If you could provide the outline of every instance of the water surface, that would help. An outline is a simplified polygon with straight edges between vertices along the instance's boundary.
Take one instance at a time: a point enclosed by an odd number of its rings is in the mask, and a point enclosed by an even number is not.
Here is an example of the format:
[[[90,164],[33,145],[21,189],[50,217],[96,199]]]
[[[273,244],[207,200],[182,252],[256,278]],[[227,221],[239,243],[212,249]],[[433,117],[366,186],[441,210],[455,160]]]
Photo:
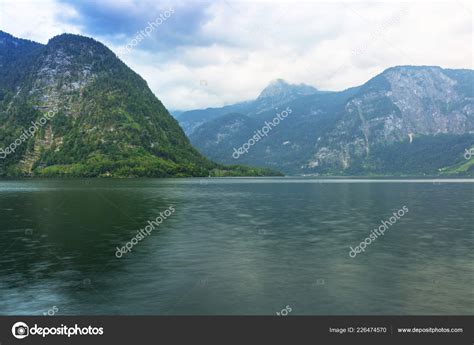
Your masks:
[[[61,315],[212,314],[274,314],[289,305],[293,314],[471,314],[474,309],[473,294],[474,272],[473,233],[474,185],[471,180],[362,180],[291,178],[241,178],[237,179],[38,180],[0,181],[0,315],[18,314],[41,315],[56,307]],[[358,245],[376,226],[405,205],[410,211],[356,258],[349,257],[349,247]],[[177,210],[153,232],[120,259],[115,257],[116,247],[124,244],[169,206]]]

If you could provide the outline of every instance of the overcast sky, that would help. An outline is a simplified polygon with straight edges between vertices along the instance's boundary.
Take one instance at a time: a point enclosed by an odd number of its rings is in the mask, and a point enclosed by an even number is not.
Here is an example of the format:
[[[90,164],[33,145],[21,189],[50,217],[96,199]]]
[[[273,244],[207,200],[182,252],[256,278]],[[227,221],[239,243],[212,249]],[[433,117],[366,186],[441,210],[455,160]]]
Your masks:
[[[425,1],[402,3],[391,1],[364,2],[360,1],[341,2],[329,1],[276,1],[246,2],[230,0],[220,1],[104,0],[0,0],[0,29],[16,36],[45,43],[53,36],[66,32],[91,36],[107,45],[126,63],[146,80],[153,91],[169,110],[189,109],[223,105],[256,98],[261,90],[273,79],[282,78],[293,83],[305,83],[322,90],[340,90],[363,83],[388,67],[399,65],[437,65],[448,68],[473,68],[473,11],[471,1],[455,0],[434,3]]]

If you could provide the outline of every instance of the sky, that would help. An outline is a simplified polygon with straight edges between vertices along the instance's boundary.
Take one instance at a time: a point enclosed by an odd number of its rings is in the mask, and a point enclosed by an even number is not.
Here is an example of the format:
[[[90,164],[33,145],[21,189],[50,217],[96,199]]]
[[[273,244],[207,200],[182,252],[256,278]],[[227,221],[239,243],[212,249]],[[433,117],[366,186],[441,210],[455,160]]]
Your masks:
[[[0,0],[0,29],[15,36],[45,43],[53,36],[66,32],[89,36],[104,43],[129,66],[143,77],[157,97],[171,110],[185,110],[219,106],[254,99],[270,81],[280,78],[292,83],[304,83],[322,90],[340,90],[362,84],[387,68],[398,65],[436,65],[446,68],[473,68],[473,7],[471,1],[460,0],[400,2],[390,1],[242,1],[226,0],[206,1],[124,0]]]

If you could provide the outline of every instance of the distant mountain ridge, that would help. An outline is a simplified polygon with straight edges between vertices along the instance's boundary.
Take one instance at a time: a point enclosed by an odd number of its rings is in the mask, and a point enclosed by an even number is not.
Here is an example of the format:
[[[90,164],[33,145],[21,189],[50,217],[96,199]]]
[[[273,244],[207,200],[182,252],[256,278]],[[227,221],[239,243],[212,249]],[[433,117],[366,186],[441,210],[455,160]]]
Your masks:
[[[239,113],[252,116],[256,115],[268,110],[274,109],[280,105],[300,97],[312,94],[321,93],[315,88],[305,84],[291,84],[281,79],[277,79],[272,81],[264,88],[256,99],[252,101],[242,102],[218,108],[209,108],[201,110],[195,110],[183,112],[176,116],[185,133],[189,136],[202,124],[211,120],[230,113]]]
[[[399,66],[387,69],[364,84],[344,91],[324,93],[318,92],[300,96],[288,101],[281,102],[276,108],[260,112],[243,112],[229,106],[224,110],[233,110],[227,114],[223,111],[217,116],[201,123],[189,135],[191,142],[206,156],[223,163],[236,162],[232,155],[233,149],[239,147],[251,138],[255,130],[274,117],[277,110],[289,107],[293,110],[292,114],[267,137],[237,160],[241,162],[279,169],[289,174],[370,175],[424,175],[449,174],[474,175],[473,159],[467,160],[462,157],[466,149],[474,146],[474,70],[446,69],[435,66]],[[194,111],[206,119],[206,110]]]

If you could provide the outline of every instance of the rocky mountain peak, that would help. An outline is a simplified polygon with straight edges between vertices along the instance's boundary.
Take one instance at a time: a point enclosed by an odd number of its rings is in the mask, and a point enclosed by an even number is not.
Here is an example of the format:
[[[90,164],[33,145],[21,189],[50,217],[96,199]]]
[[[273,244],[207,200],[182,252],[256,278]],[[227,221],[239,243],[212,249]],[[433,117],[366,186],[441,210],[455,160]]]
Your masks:
[[[312,94],[318,92],[316,88],[302,83],[300,84],[291,84],[282,79],[277,79],[270,82],[262,91],[258,97],[256,101],[268,98],[278,98],[282,97],[286,98],[289,96],[300,96]]]

